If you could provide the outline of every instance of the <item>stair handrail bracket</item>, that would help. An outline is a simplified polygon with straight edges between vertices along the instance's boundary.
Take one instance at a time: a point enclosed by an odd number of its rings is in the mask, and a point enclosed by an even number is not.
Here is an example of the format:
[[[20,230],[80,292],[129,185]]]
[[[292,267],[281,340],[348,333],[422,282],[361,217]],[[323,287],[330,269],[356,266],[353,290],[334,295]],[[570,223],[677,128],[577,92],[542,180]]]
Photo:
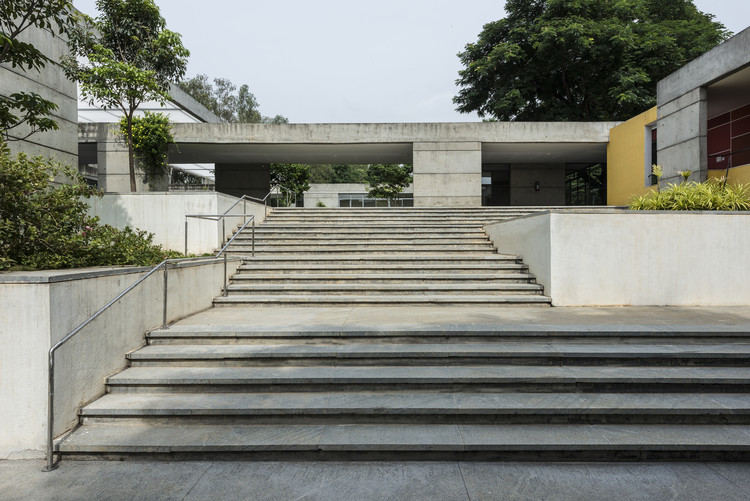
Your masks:
[[[168,272],[170,264],[223,258],[224,283],[223,294],[227,295],[227,248],[248,225],[252,224],[252,249],[254,254],[255,215],[245,215],[246,219],[241,227],[229,240],[215,257],[199,257],[172,259],[166,259],[155,266],[126,289],[92,315],[50,348],[48,354],[48,408],[47,431],[47,463],[43,471],[49,472],[57,468],[59,464],[54,462],[54,393],[55,353],[59,349],[112,306],[150,277],[163,269],[163,302],[162,329],[167,329],[168,281]]]

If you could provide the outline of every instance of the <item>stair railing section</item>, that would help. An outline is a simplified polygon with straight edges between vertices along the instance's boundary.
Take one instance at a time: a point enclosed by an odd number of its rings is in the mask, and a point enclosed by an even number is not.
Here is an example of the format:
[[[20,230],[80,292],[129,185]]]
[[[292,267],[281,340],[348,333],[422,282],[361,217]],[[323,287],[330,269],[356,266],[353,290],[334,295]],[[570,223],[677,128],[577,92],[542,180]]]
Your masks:
[[[267,215],[268,201],[271,195],[277,193],[280,189],[286,191],[286,205],[289,206],[290,198],[290,194],[293,194],[293,201],[296,207],[297,201],[297,193],[284,186],[280,184],[277,184],[272,186],[270,190],[263,198],[259,198],[248,196],[246,198],[254,201],[264,203],[264,214]]]
[[[48,472],[56,469],[59,464],[54,462],[54,394],[55,352],[64,345],[98,317],[151,276],[163,268],[163,304],[162,329],[167,329],[168,282],[168,270],[171,263],[206,260],[206,257],[195,257],[191,258],[166,259],[153,268],[82,323],[50,348],[48,355],[48,408],[47,431],[47,466],[42,470]],[[252,223],[252,253],[254,257],[255,245],[254,237],[255,233],[255,216],[251,214],[240,228],[222,248],[215,258],[223,257],[224,277],[223,295],[227,296],[227,250],[229,246],[235,239],[248,225]]]
[[[239,217],[241,216],[248,217],[246,204],[247,200],[257,200],[247,195],[243,195],[231,206],[222,214],[210,215],[203,214],[199,215],[185,215],[185,229],[184,254],[188,255],[188,234],[189,228],[188,223],[190,218],[207,219],[222,222],[220,241],[225,240],[226,234],[225,219],[228,217]],[[243,204],[243,214],[229,214],[229,212],[242,202]]]

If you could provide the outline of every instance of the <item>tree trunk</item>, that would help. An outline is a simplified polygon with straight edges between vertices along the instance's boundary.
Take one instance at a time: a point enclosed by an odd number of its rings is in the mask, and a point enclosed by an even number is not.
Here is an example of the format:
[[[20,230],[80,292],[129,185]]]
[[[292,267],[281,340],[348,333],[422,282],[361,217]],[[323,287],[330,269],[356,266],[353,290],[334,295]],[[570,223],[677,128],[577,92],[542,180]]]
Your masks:
[[[129,172],[130,186],[131,192],[136,192],[135,162],[132,138],[132,117],[127,117],[127,140],[128,150]]]

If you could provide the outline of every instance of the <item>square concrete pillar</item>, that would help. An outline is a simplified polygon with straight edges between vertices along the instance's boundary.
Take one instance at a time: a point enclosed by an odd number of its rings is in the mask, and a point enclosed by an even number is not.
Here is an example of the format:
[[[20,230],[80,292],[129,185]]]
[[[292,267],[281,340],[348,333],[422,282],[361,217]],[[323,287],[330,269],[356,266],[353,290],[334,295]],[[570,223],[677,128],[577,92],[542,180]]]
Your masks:
[[[703,181],[707,180],[707,94],[705,88],[697,88],[659,107],[657,111],[657,163],[662,166],[663,172],[662,183],[679,183],[683,178],[676,172],[688,169],[693,172],[691,179]]]
[[[414,207],[481,207],[481,182],[482,160],[481,142],[466,142],[422,142],[413,144],[414,194]]]

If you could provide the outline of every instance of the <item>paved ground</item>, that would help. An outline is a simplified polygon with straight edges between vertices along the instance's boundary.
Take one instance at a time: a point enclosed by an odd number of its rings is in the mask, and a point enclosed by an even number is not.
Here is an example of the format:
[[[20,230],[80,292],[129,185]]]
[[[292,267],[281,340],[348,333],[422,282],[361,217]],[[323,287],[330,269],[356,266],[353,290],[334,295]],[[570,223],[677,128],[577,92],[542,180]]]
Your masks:
[[[542,328],[546,326],[562,326],[568,329],[589,328],[596,326],[608,326],[612,328],[653,328],[667,330],[684,327],[722,329],[750,329],[750,306],[724,307],[501,307],[449,306],[407,306],[393,307],[373,306],[340,307],[248,306],[244,305],[213,308],[177,322],[175,326],[198,327],[209,330],[219,325],[240,325],[245,329],[282,331],[287,330],[339,328],[349,329],[364,328],[383,330],[401,327],[419,328],[425,330],[435,329],[456,330],[465,325],[512,328]]]
[[[0,500],[129,500],[298,500],[354,501],[377,500],[611,500],[750,500],[750,463],[636,463],[614,464],[418,462],[307,462],[301,463],[279,462],[86,462],[66,461],[51,473],[42,473],[43,461],[0,461]]]

